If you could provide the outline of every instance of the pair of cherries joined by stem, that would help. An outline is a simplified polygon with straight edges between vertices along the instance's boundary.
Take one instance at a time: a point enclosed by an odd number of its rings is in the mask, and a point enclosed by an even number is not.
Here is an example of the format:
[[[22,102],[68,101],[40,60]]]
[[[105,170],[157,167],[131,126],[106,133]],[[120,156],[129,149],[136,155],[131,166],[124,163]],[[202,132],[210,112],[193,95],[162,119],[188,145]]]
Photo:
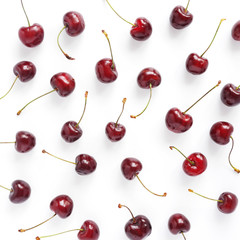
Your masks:
[[[195,53],[191,53],[188,57],[186,61],[186,68],[188,72],[194,74],[194,75],[198,75],[203,73],[207,70],[208,66],[208,60],[205,58],[203,58],[204,55],[208,50],[211,46],[216,36],[221,24],[225,19],[221,19],[220,23],[219,24],[215,34],[210,44],[207,49],[203,52],[203,54],[199,56],[199,55]]]
[[[44,35],[44,31],[41,25],[34,23],[36,24],[31,25],[25,10],[22,0],[21,0],[21,4],[25,15],[28,23],[28,27],[21,27],[19,30],[18,34],[21,41],[25,46],[30,47],[34,47],[39,45],[43,41]]]
[[[73,202],[71,198],[69,196],[65,195],[60,195],[56,197],[50,202],[50,208],[54,213],[54,215],[39,224],[36,225],[30,228],[24,229],[20,229],[17,231],[21,232],[25,232],[29,230],[33,229],[47,222],[53,218],[57,215],[61,218],[66,218],[71,215],[73,208]]]
[[[226,106],[231,107],[238,105],[240,102],[240,84],[237,88],[234,84],[230,83],[227,83],[223,88],[221,92],[221,100]]]
[[[166,125],[169,130],[175,133],[181,133],[185,132],[190,129],[193,123],[193,120],[190,114],[185,114],[196,104],[209,93],[214,89],[220,85],[221,81],[219,81],[216,85],[207,92],[192,105],[186,110],[187,111],[181,112],[178,108],[174,108],[170,109],[166,115],[165,120]]]
[[[53,90],[42,95],[34,99],[29,102],[21,109],[17,112],[17,115],[20,115],[23,110],[30,104],[36,100],[53,92],[57,92],[59,96],[63,97],[67,97],[69,95],[74,91],[75,87],[75,81],[73,77],[69,74],[65,72],[61,72],[54,75],[53,76],[50,81],[51,87],[52,85]]]
[[[139,240],[143,239],[147,237],[151,234],[152,228],[151,224],[149,220],[146,216],[142,215],[138,215],[134,217],[133,213],[131,211],[127,206],[119,204],[118,207],[120,208],[124,207],[128,209],[132,217],[125,225],[125,232],[128,238],[132,240]]]

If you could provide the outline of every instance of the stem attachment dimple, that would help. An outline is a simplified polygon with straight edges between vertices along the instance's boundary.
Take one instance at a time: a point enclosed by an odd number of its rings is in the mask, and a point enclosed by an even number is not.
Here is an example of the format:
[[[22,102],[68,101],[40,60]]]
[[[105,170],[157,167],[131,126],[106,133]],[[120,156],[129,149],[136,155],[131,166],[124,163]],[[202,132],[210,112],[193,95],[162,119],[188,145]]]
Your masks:
[[[76,125],[76,127],[79,126],[80,123],[84,115],[86,108],[87,103],[88,91],[86,91],[85,94],[85,100],[84,109],[80,119]]]
[[[30,23],[29,19],[26,13],[23,3],[23,1],[21,0],[21,2],[22,8],[26,17],[28,24],[29,28],[31,26]]]
[[[235,172],[240,173],[240,170],[233,166],[231,162],[231,158],[230,160],[231,155],[234,145],[234,140],[232,136],[230,136],[230,138],[232,141],[232,146],[228,156],[229,163],[232,168],[233,168]]]
[[[8,96],[8,94],[11,90],[16,82],[16,81],[19,77],[18,74],[10,88],[7,92],[8,93],[4,94],[1,98],[0,96],[0,99],[3,99],[7,94]]]
[[[187,13],[188,5],[189,7],[190,0],[188,0],[188,1],[187,5],[185,9],[185,13]]]
[[[110,41],[108,37],[108,35],[103,29],[102,32],[105,36],[108,42],[110,50],[112,60],[112,64],[111,68],[114,69],[115,67],[115,63],[114,63],[112,50]]]
[[[173,146],[168,147],[172,150],[174,149],[178,151],[191,165],[195,165],[194,161],[192,161],[187,157],[177,148]]]
[[[122,208],[123,207],[127,208],[131,215],[134,223],[136,223],[136,220],[131,210],[125,205],[118,204],[118,208]]]
[[[224,201],[220,200],[209,198],[200,194],[195,192],[191,189],[188,189],[188,191],[197,195],[206,199],[219,202],[223,202]]]
[[[50,235],[38,237],[36,237],[36,240],[41,240],[39,239],[51,237],[63,234],[70,232],[77,231],[84,231],[84,229],[71,229],[73,230],[69,230],[62,232]]]
[[[118,122],[120,118],[121,117],[124,110],[124,107],[127,99],[125,97],[122,101],[123,104],[121,113],[120,114],[115,124],[115,127],[117,127]]]

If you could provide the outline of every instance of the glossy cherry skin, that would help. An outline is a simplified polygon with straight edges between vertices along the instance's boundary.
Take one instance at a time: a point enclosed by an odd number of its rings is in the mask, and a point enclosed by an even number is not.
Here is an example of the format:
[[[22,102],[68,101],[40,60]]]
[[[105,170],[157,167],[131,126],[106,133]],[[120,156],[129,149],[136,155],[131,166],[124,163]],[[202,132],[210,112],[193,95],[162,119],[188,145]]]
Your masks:
[[[184,114],[177,108],[173,108],[169,110],[165,118],[165,122],[168,129],[173,132],[176,133],[181,133],[185,132],[190,129],[193,123],[193,121],[192,117],[188,114]]]
[[[128,238],[132,240],[140,240],[145,238],[151,234],[152,228],[151,224],[148,218],[143,215],[139,215],[135,217],[135,221],[132,219],[131,219],[126,223],[125,228],[125,232]]]
[[[125,129],[124,125],[118,123],[116,127],[116,123],[112,122],[110,122],[106,125],[105,132],[107,136],[110,141],[115,142],[119,141],[124,137],[126,132],[126,127]]]
[[[71,143],[76,141],[81,137],[83,132],[79,125],[74,121],[69,121],[65,123],[62,128],[61,133],[62,138],[67,142]]]
[[[221,101],[226,105],[230,107],[238,105],[240,102],[240,88],[238,88],[232,84],[230,83],[224,86],[221,92]]]
[[[217,202],[217,206],[220,212],[228,214],[231,213],[236,209],[238,203],[238,199],[235,194],[234,194],[230,192],[225,192],[221,194],[218,200],[220,200],[223,202]]]
[[[230,123],[221,121],[219,122],[214,123],[210,130],[210,136],[214,142],[219,143],[217,144],[223,145],[227,144],[230,140],[230,138],[234,129],[232,125]]]
[[[97,166],[97,163],[95,159],[91,156],[87,154],[81,154],[77,156],[75,160],[76,165],[75,170],[79,175],[87,175],[95,171]]]
[[[139,74],[137,80],[137,84],[138,82],[139,87],[147,89],[150,88],[150,84],[152,84],[152,88],[155,87],[159,86],[161,82],[161,78],[160,73],[155,69],[150,67],[142,70]]]
[[[97,240],[99,238],[100,232],[98,225],[93,221],[91,220],[86,220],[81,227],[82,230],[83,228],[83,231],[79,231],[78,235],[78,239],[81,240]]]
[[[168,227],[171,233],[173,234],[177,234],[186,232],[190,230],[190,223],[188,219],[182,214],[178,213],[174,214],[169,218],[168,224]]]
[[[123,174],[126,179],[130,180],[134,179],[136,175],[138,175],[141,170],[142,170],[142,165],[141,163],[138,159],[134,158],[128,158],[124,159],[121,165],[121,169]]]
[[[51,78],[50,83],[53,89],[56,89],[56,91],[60,96],[65,97],[71,94],[75,88],[75,81],[73,77],[69,74],[64,72],[61,72],[56,74]]]
[[[207,161],[206,157],[202,154],[198,152],[194,153],[192,153],[192,154],[188,156],[188,159],[194,163],[192,165],[186,158],[182,166],[185,173],[190,176],[196,176],[202,173],[206,170],[207,166]]]
[[[69,196],[65,195],[59,195],[52,200],[50,204],[50,209],[56,214],[60,217],[62,218],[66,218],[71,215],[73,207],[73,202],[71,198]]]
[[[35,75],[36,73],[36,68],[34,64],[32,62],[28,61],[21,61],[14,66],[13,71],[16,76],[18,76],[19,80],[23,82],[27,82],[31,80]]]
[[[108,58],[105,58],[97,62],[95,69],[96,75],[98,80],[103,83],[110,83],[116,80],[118,76],[118,73],[116,69],[116,65],[114,63],[114,67],[113,64],[112,59]]]
[[[43,41],[44,35],[44,31],[41,25],[37,24],[34,24],[28,27],[24,27],[20,28],[18,34],[21,41],[25,46],[30,47],[34,47],[38,45]]]
[[[193,19],[193,15],[187,10],[186,12],[185,9],[183,6],[176,6],[172,11],[170,17],[170,22],[173,28],[174,27],[176,29],[182,29],[186,27],[191,24],[191,23]]]
[[[207,70],[208,64],[208,60],[205,58],[201,57],[198,55],[194,53],[193,53],[189,55],[186,61],[186,68],[188,72],[193,74],[195,75],[199,75],[203,73]]]
[[[142,17],[135,19],[134,27],[133,25],[132,28],[130,32],[131,36],[136,40],[141,41],[147,40],[151,35],[152,33],[152,27],[150,22],[146,18]]]
[[[82,33],[84,31],[85,27],[85,23],[83,17],[80,13],[73,11],[66,13],[63,18],[63,23],[66,27],[65,29],[68,35],[73,37],[78,35]]]
[[[231,34],[233,39],[237,41],[240,41],[240,21],[236,22],[232,28]]]
[[[35,136],[31,133],[26,131],[18,131],[16,135],[15,148],[18,152],[23,153],[25,153],[31,150],[36,144],[36,140]]]
[[[31,191],[30,185],[26,182],[22,180],[15,180],[12,184],[12,188],[9,197],[10,201],[14,203],[21,203],[25,201],[30,197]]]

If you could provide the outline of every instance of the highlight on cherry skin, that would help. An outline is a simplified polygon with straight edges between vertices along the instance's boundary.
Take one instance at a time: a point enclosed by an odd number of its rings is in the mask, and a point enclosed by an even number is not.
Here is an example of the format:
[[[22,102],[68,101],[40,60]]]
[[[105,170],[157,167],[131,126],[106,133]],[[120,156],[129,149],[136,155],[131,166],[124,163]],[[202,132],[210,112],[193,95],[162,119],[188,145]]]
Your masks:
[[[221,100],[226,106],[231,107],[238,105],[240,102],[240,85],[236,87],[234,84],[230,83],[228,83],[222,88],[221,95]]]
[[[238,199],[236,195],[230,192],[224,192],[220,195],[218,199],[214,199],[207,197],[195,192],[191,189],[188,189],[188,191],[206,199],[211,200],[217,202],[217,207],[220,212],[227,214],[234,212],[238,204]]]
[[[61,130],[61,135],[64,140],[69,143],[75,142],[76,141],[81,137],[83,132],[79,125],[82,120],[83,117],[85,112],[87,103],[88,91],[86,91],[85,94],[85,103],[83,112],[79,121],[77,122],[73,121],[69,121],[64,124]]]
[[[23,110],[29,105],[35,101],[51,93],[56,92],[57,92],[59,96],[63,97],[67,97],[69,95],[74,91],[75,87],[75,81],[73,77],[69,74],[65,72],[61,72],[52,76],[50,83],[53,89],[53,90],[50,91],[32,100],[26,104],[17,112],[17,115],[20,115]]]
[[[60,195],[56,197],[50,202],[50,209],[55,213],[51,217],[44,221],[32,227],[24,229],[19,229],[18,231],[22,233],[33,229],[47,222],[52,219],[57,215],[61,218],[66,218],[70,216],[72,212],[73,208],[73,202],[71,198],[69,196],[65,195]]]
[[[110,7],[122,20],[126,22],[132,26],[130,33],[130,34],[132,37],[134,39],[138,41],[144,41],[148,39],[151,36],[152,32],[152,26],[149,20],[144,17],[140,17],[136,19],[134,24],[128,21],[119,15],[114,9],[111,5],[108,0],[106,0],[106,1]]]
[[[92,173],[96,170],[97,166],[97,163],[95,159],[91,156],[87,154],[82,154],[78,155],[75,159],[75,162],[72,162],[58,157],[50,153],[45,150],[42,150],[42,153],[45,153],[59,160],[75,165],[75,171],[80,175],[87,175]]]
[[[125,232],[128,238],[132,240],[139,240],[147,238],[151,233],[152,231],[152,227],[150,221],[146,216],[142,215],[140,215],[134,216],[130,209],[125,205],[118,204],[118,207],[121,208],[123,207],[127,209],[130,213],[132,217],[125,225]]]
[[[203,57],[207,51],[208,51],[211,46],[213,42],[214,41],[219,29],[221,24],[225,19],[221,19],[217,29],[213,38],[210,44],[204,52],[199,56],[199,55],[195,53],[191,53],[188,57],[186,61],[186,68],[188,72],[195,75],[199,75],[204,73],[207,69],[208,67],[208,61],[207,59]]]
[[[140,179],[138,175],[142,169],[142,165],[140,161],[138,159],[134,158],[127,158],[123,160],[121,166],[121,170],[124,177],[129,180],[133,180],[136,177],[143,187],[152,194],[156,196],[165,197],[167,196],[167,193],[161,194],[157,194],[148,189],[143,183]]]
[[[111,56],[111,58],[105,58],[98,61],[95,67],[95,72],[98,80],[103,83],[109,83],[113,82],[117,79],[118,75],[115,62],[113,58],[113,54],[111,44],[107,33],[103,30],[102,31],[102,32],[105,36],[108,42],[109,47]]]
[[[30,48],[38,46],[43,41],[44,37],[44,31],[42,26],[36,23],[32,25],[31,25],[25,10],[23,3],[23,1],[21,0],[21,5],[28,23],[28,27],[21,27],[18,32],[19,38],[23,44],[27,47],[31,47]]]
[[[53,237],[59,235],[75,231],[79,231],[78,232],[77,236],[79,240],[95,240],[99,239],[100,233],[99,227],[98,226],[94,221],[90,220],[85,220],[81,227],[82,228],[69,230],[62,232],[45,236],[37,237],[36,236],[36,240],[39,240],[43,238]]]
[[[65,53],[61,46],[60,47],[59,38],[60,36],[64,29],[68,35],[72,37],[78,36],[79,35],[84,31],[85,27],[85,23],[82,15],[78,12],[74,11],[70,11],[65,14],[63,18],[63,22],[64,26],[59,33],[57,37],[57,43],[59,48],[66,58],[70,60],[74,60],[75,58],[70,57],[67,53]]]

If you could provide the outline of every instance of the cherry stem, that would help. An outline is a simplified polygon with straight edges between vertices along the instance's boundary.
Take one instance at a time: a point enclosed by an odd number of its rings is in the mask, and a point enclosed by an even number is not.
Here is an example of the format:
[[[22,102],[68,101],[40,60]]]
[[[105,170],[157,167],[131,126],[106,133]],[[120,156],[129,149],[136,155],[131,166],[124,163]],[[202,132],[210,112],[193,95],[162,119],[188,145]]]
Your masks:
[[[57,89],[58,88],[54,89],[53,90],[42,95],[32,100],[25,105],[22,109],[17,112],[17,115],[20,115],[23,110],[30,104],[36,100],[51,93],[57,90]]]
[[[84,229],[73,229],[71,230],[70,230],[62,232],[55,234],[45,236],[37,237],[36,236],[36,240],[41,240],[39,239],[51,237],[63,234],[70,232],[77,231],[84,231]]]
[[[240,84],[237,88],[236,86],[236,90],[238,90],[240,88]]]
[[[42,222],[41,223],[34,226],[30,228],[26,229],[20,229],[17,231],[21,232],[25,232],[29,230],[33,229],[47,222],[56,216],[56,212],[53,216],[46,220]]]
[[[231,162],[230,158],[234,145],[234,140],[232,136],[230,136],[230,138],[232,141],[232,146],[230,151],[229,154],[228,158],[229,162],[229,163],[234,170],[235,171],[238,173],[240,173],[240,170],[234,167]]]
[[[57,38],[57,43],[59,48],[66,58],[70,60],[74,60],[76,59],[69,56],[69,55],[64,52],[59,43],[59,38],[62,32],[65,28],[67,28],[66,24],[61,30],[58,35]]]
[[[187,13],[188,5],[189,7],[190,0],[188,0],[188,1],[187,5],[185,9],[185,13]]]
[[[120,114],[115,124],[115,126],[116,128],[119,121],[120,117],[121,117],[124,110],[124,107],[127,99],[125,97],[122,101],[123,104],[121,113]]]
[[[184,240],[186,240],[186,238],[183,232],[181,232],[182,236],[183,236]]]
[[[213,38],[209,46],[208,47],[203,53],[200,57],[204,57],[203,56],[208,50],[211,46],[217,34],[221,24],[224,20],[227,20],[225,19],[221,19],[217,29]]]
[[[0,144],[12,144],[17,142],[15,141],[13,142],[0,142]]]
[[[108,4],[111,8],[118,16],[119,17],[126,22],[135,27],[135,25],[130,22],[126,20],[117,13],[111,5],[108,0],[106,0]]]
[[[14,81],[7,93],[1,97],[0,98],[1,99],[3,99],[7,94],[8,96],[8,94],[11,90],[16,82],[16,80],[20,77],[18,76],[17,76]]]
[[[136,220],[131,210],[125,205],[118,204],[118,208],[122,208],[123,207],[127,208],[131,215],[134,223],[136,223]]]
[[[172,150],[174,149],[178,151],[191,165],[195,165],[194,161],[192,161],[187,157],[177,148],[173,146],[168,147]]]
[[[223,202],[224,201],[220,200],[209,198],[200,194],[195,192],[191,189],[188,189],[188,191],[193,193],[197,195],[206,199],[219,202]]]
[[[114,63],[112,50],[110,41],[108,37],[108,34],[104,31],[106,30],[102,30],[102,32],[105,36],[108,42],[110,50],[112,61],[112,66],[111,66],[113,70],[115,68],[115,64]]]
[[[185,114],[187,113],[185,112],[187,112],[201,100],[213,90],[221,84],[221,83],[220,79],[217,84],[218,85],[216,85],[207,92],[193,104],[186,110],[182,113]]]
[[[162,197],[166,197],[167,195],[167,193],[165,193],[161,195],[155,193],[149,190],[143,183],[140,179],[138,175],[136,173],[136,176],[139,181],[145,189],[154,195]]]
[[[1,185],[0,186],[0,187],[11,192],[12,192],[12,189],[7,188]]]
[[[21,0],[21,4],[25,15],[29,26],[30,28],[30,22],[25,10],[22,0]]]
[[[63,159],[56,156],[50,153],[45,150],[42,150],[42,153],[45,153],[49,155],[62,161],[76,165],[76,163]]]
[[[85,94],[85,100],[84,109],[80,119],[77,124],[76,127],[79,126],[80,123],[84,115],[86,108],[87,103],[88,91],[86,91]]]
[[[152,96],[152,85],[151,83],[149,87],[150,89],[150,96],[148,102],[146,106],[143,110],[142,112],[137,115],[130,115],[130,117],[135,119],[136,118],[144,113],[148,106],[151,100]]]

